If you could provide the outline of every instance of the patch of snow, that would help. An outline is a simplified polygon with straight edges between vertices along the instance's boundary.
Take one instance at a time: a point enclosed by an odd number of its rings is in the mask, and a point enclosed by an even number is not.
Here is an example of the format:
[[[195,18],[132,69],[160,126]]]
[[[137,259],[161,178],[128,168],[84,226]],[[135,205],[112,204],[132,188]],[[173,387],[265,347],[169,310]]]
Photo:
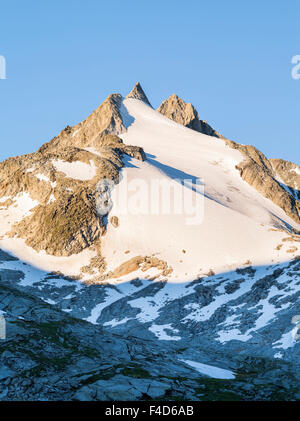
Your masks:
[[[152,297],[140,297],[142,298],[135,299],[128,302],[128,303],[131,307],[138,308],[141,310],[139,314],[135,317],[142,323],[146,323],[156,319],[159,315],[159,311],[161,307],[160,303],[157,302],[157,296],[156,298]]]
[[[96,155],[100,157],[102,157],[102,154],[94,147],[88,147],[83,149],[85,150]]]
[[[199,372],[210,377],[220,379],[234,379],[235,375],[232,371],[205,364],[189,360],[179,359],[181,361],[194,368]]]
[[[124,262],[124,250],[130,250],[133,256],[141,255],[148,256],[155,254],[167,263],[173,270],[167,281],[174,283],[191,281],[197,278],[201,267],[202,273],[206,273],[212,268],[216,273],[227,272],[233,268],[240,267],[250,259],[254,266],[287,261],[288,257],[284,250],[275,250],[286,234],[280,231],[269,229],[280,226],[284,220],[298,230],[300,226],[288,217],[282,209],[261,195],[240,177],[239,171],[234,167],[244,159],[240,152],[227,146],[224,141],[196,132],[173,122],[139,100],[130,98],[123,101],[121,109],[124,121],[128,121],[127,133],[120,134],[125,143],[143,147],[148,156],[145,162],[130,158],[122,171],[123,177],[121,181],[112,191],[112,214],[119,218],[119,228],[109,227],[101,245],[109,270],[113,270]],[[136,213],[124,212],[124,207],[119,199],[128,193],[127,187],[139,180],[150,189],[154,179],[170,187],[180,180],[202,180],[204,191],[198,189],[193,197],[202,196],[204,217],[195,225],[188,225],[186,212],[165,214],[162,210]],[[177,204],[175,195],[170,195],[171,202]],[[190,186],[184,185],[184,192],[190,190]],[[132,273],[129,278],[136,277],[136,273]],[[151,207],[154,201],[149,201]],[[187,253],[182,253],[183,248]]]
[[[90,180],[94,178],[96,174],[96,167],[93,161],[91,159],[89,164],[80,161],[68,162],[59,160],[55,161],[53,159],[52,163],[58,172],[62,172],[68,177],[76,180],[85,181]]]
[[[26,192],[22,193],[19,193],[15,198],[16,205],[15,206],[20,208],[23,209],[24,214],[29,214],[29,213],[34,207],[38,205],[39,202],[37,200],[33,200],[30,196],[30,194]]]
[[[80,128],[76,130],[75,130],[72,135],[72,139],[73,138],[78,134],[81,129]]]
[[[43,301],[44,301],[49,304],[51,305],[55,305],[56,303],[57,302],[51,299],[43,299],[42,297]]]
[[[4,203],[5,202],[12,197],[10,196],[5,196],[1,198],[0,199],[0,203]]]
[[[60,272],[67,276],[76,276],[80,275],[81,267],[89,265],[91,258],[96,256],[97,252],[88,248],[82,251],[81,253],[72,255],[67,257],[59,257],[46,254],[45,251],[37,252],[32,248],[26,245],[25,240],[18,238],[5,238],[0,240],[0,247],[1,249],[10,253],[24,262],[30,264],[31,271],[38,270],[36,277],[40,279],[41,275],[39,271],[52,272]],[[37,282],[29,272],[27,280],[22,281],[22,285],[32,285],[32,283]],[[23,267],[22,271],[24,271],[27,266]]]
[[[256,281],[256,279],[249,278],[240,284],[238,289],[234,293],[230,294],[221,294],[215,297],[213,301],[207,305],[202,307],[199,305],[195,304],[192,312],[185,317],[184,320],[191,320],[199,322],[209,320],[210,318],[215,312],[218,308],[232,300],[234,300],[241,296],[250,290],[252,286]],[[228,278],[236,278],[236,273],[230,273]]]
[[[77,297],[73,294],[70,294],[68,295],[62,299],[66,300],[71,299]]]

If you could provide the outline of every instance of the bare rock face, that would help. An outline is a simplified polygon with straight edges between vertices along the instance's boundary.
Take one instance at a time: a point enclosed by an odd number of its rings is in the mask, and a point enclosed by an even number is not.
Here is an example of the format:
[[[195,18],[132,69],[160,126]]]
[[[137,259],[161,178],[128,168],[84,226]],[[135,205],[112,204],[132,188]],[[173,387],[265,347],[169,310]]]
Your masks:
[[[186,103],[180,98],[176,94],[172,94],[168,100],[163,101],[157,111],[174,121],[187,127],[204,134],[220,138],[224,138],[216,131],[204,120],[199,119],[198,113],[191,103]]]
[[[148,99],[139,82],[137,82],[133,89],[131,91],[126,97],[127,98],[131,98],[140,100],[144,102],[148,105],[152,107]]]
[[[102,135],[108,134],[117,135],[126,132],[119,109],[121,104],[122,98],[121,94],[112,94],[84,121],[72,127],[68,126],[57,136],[53,138],[50,142],[43,145],[39,151],[42,152],[46,150],[51,151],[49,150],[57,151],[69,146],[75,146],[83,148],[88,147],[97,147],[98,142]]]
[[[300,200],[300,167],[294,163],[280,159],[269,159],[270,162],[274,171],[276,177],[279,182],[293,195],[296,200]]]

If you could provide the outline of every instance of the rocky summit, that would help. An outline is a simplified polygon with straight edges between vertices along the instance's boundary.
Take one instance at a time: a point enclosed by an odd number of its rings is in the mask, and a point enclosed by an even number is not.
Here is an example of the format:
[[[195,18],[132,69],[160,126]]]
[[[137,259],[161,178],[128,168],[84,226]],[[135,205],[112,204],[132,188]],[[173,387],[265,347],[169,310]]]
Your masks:
[[[141,86],[138,82],[128,95],[112,94],[84,121],[72,127],[68,126],[33,153],[8,159],[0,164],[0,400],[299,400],[300,358],[300,166],[294,163],[267,157],[254,146],[241,144],[221,135],[199,116],[194,106],[173,94],[155,111]]]
[[[197,111],[191,103],[186,103],[180,98],[176,94],[172,94],[167,100],[163,101],[157,111],[176,122],[194,130],[207,135],[225,139],[215,130],[204,120],[200,120],[199,116]]]

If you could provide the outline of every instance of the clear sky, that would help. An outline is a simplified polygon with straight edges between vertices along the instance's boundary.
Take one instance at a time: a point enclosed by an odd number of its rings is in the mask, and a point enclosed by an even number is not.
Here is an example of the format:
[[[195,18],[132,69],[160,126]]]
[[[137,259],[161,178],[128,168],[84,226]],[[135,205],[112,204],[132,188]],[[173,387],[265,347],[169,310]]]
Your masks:
[[[140,81],[154,107],[173,93],[194,104],[202,118],[227,137],[236,141],[257,146],[269,157],[280,157],[300,164],[300,79],[295,80],[291,77],[292,57],[300,53],[300,0],[277,1],[261,0],[242,1],[202,0],[125,0],[59,0],[44,1],[32,0],[10,0],[0,4],[0,55],[5,57],[7,65],[7,80],[0,80],[0,159],[33,151],[60,132],[67,125],[72,125],[86,118],[110,93],[119,92],[126,95],[136,81]]]

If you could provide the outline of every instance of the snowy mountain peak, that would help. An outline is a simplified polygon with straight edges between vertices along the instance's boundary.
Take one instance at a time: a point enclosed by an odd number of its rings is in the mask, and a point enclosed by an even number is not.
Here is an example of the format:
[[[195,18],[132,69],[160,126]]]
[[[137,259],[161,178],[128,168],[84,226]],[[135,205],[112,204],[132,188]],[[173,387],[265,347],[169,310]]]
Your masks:
[[[144,102],[148,105],[152,107],[152,106],[147,97],[139,82],[137,82],[134,87],[131,91],[126,97],[127,98],[131,98],[140,100]]]

